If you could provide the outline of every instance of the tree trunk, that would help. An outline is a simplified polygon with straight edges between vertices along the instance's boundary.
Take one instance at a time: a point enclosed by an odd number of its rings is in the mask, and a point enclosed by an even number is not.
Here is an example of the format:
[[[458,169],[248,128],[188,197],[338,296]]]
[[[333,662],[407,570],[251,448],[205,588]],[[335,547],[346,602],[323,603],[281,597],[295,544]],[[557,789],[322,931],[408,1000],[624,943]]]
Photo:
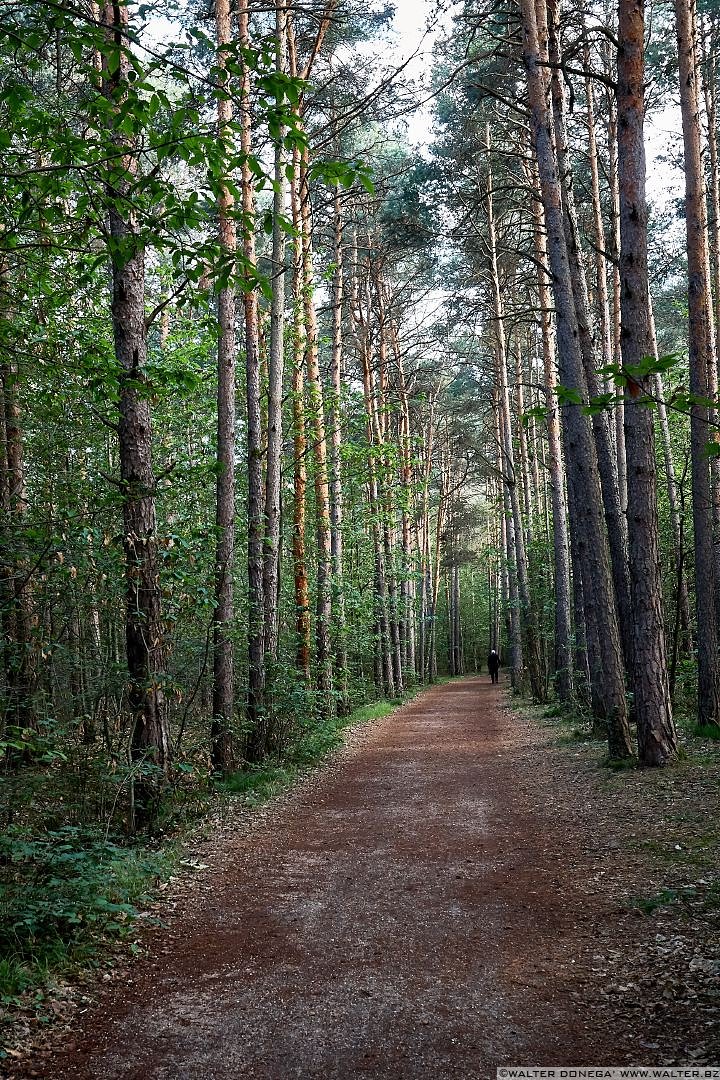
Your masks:
[[[233,583],[235,504],[235,400],[236,330],[235,280],[231,280],[219,290],[217,302],[218,328],[217,442],[216,521],[217,538],[215,557],[215,609],[213,623],[213,691],[211,741],[211,757],[214,771],[225,774],[230,770],[232,754],[231,729],[234,705],[233,650],[231,631],[233,616]],[[223,89],[219,90],[217,108],[220,139],[227,138],[233,114],[230,90],[225,72],[226,50],[232,39],[230,0],[216,0],[215,9],[218,66],[225,79]],[[218,203],[218,228],[220,248],[224,258],[234,259],[238,240],[233,216],[234,198],[227,186],[223,183]]]
[[[615,93],[610,91],[608,102],[609,177],[611,193],[611,243],[613,296],[612,321],[612,358],[614,363],[619,363],[621,358],[620,326],[621,316],[621,294],[619,262],[620,258],[620,202],[618,176],[618,128],[617,105]],[[615,405],[615,433],[618,486],[621,509],[625,510],[627,503],[627,482],[624,431],[624,404],[621,398]]]
[[[589,300],[574,193],[572,168],[567,145],[564,86],[559,70],[553,70],[551,86],[558,167],[562,193],[566,244],[580,346],[588,395],[593,399],[602,391],[597,373],[599,358],[596,354],[593,323]],[[632,617],[628,560],[627,523],[620,500],[615,450],[611,436],[609,419],[605,410],[593,413],[592,422],[607,529],[613,582],[619,617],[619,625],[624,661],[629,673],[632,669]],[[558,37],[559,1],[552,0],[548,3],[550,46],[550,60],[556,63],[560,61]]]
[[[519,501],[513,450],[510,404],[507,370],[507,348],[503,305],[498,265],[492,193],[492,174],[488,168],[488,189],[485,202],[488,227],[488,243],[490,259],[490,273],[495,327],[497,400],[499,410],[501,465],[503,478],[513,519],[512,531],[516,550],[515,564],[520,605],[520,616],[523,633],[523,657],[526,662],[532,695],[535,702],[544,700],[544,684],[542,678],[536,621],[530,598],[526,547]],[[490,147],[489,128],[487,138],[488,154]]]
[[[118,437],[123,515],[123,540],[126,581],[126,607],[125,630],[129,686],[128,698],[132,719],[131,756],[138,766],[150,761],[164,776],[170,759],[167,707],[163,687],[165,651],[157,557],[156,484],[152,462],[152,435],[148,394],[143,391],[147,346],[145,315],[145,270],[143,246],[132,210],[133,186],[137,170],[136,146],[118,127],[113,139],[124,159],[124,172],[108,187],[109,227],[115,254],[112,260],[112,318],[115,352],[120,372]],[[104,62],[103,83],[106,96],[117,106],[128,80],[130,65],[126,51],[127,9],[108,2],[102,8],[102,20],[117,63],[112,72]],[[159,786],[144,776],[135,784],[135,824],[145,825],[153,815]],[[112,110],[110,123],[117,114]]]
[[[330,518],[335,630],[336,642],[334,650],[339,700],[338,708],[342,716],[349,710],[347,668],[347,651],[344,591],[343,542],[343,497],[341,459],[342,431],[342,376],[343,330],[342,319],[344,284],[343,253],[343,228],[339,188],[336,188],[333,203],[333,251],[334,267],[332,289],[332,333],[331,356],[332,392],[329,412],[330,438]]]
[[[713,347],[709,254],[699,111],[698,80],[698,60],[696,42],[696,14],[693,0],[675,0],[680,92],[684,149],[686,230],[687,234],[690,390],[693,395],[707,399],[715,381],[716,363]],[[716,578],[713,527],[713,487],[711,469],[706,444],[714,435],[709,425],[710,411],[705,404],[693,404],[691,410],[692,489],[695,558],[698,672],[698,724],[720,726],[720,667],[715,606]]]
[[[297,647],[297,666],[305,681],[310,681],[310,606],[306,551],[307,444],[305,426],[304,389],[305,379],[305,335],[303,317],[302,257],[300,235],[300,199],[298,187],[299,151],[293,150],[293,180],[291,186],[292,215],[295,232],[293,263],[293,302],[294,318],[292,346],[293,350],[292,398],[294,491],[292,540]],[[290,72],[294,75],[294,64]]]
[[[658,371],[654,380],[654,391],[662,445],[665,471],[676,568],[676,609],[679,622],[676,643],[681,648],[684,655],[689,656],[692,651],[692,635],[690,615],[690,606],[686,572],[684,568],[684,525],[681,512],[669,423],[662,376]],[[651,354],[658,362],[659,354],[651,296],[649,302],[649,326],[651,349]],[[674,654],[671,672],[676,668],[677,658]],[[670,688],[672,698],[673,692],[673,681],[671,677]]]
[[[268,363],[267,450],[265,484],[265,521],[263,587],[264,613],[264,644],[266,657],[272,666],[277,662],[279,639],[279,604],[282,504],[281,500],[282,430],[282,406],[284,362],[286,284],[287,273],[283,219],[286,213],[286,156],[283,144],[284,128],[280,128],[275,141],[274,152],[274,173],[270,332],[270,343]],[[275,0],[275,68],[279,75],[285,74],[287,67],[287,6],[284,0]],[[272,678],[266,671],[266,680],[270,683]]]
[[[677,755],[677,741],[670,700],[662,604],[662,595],[656,497],[657,485],[653,418],[642,381],[631,379],[628,384],[630,395],[625,408],[625,436],[628,495],[628,526],[633,620],[633,692],[640,764],[655,766],[664,765]],[[623,369],[632,371],[649,352],[649,294],[647,264],[647,206],[645,197],[644,104],[644,0],[619,0],[618,105],[619,133],[618,147],[621,235],[621,340]]]
[[[309,166],[307,148],[301,152],[300,178],[300,197],[303,311],[305,329],[306,381],[313,441],[317,563],[316,644],[317,677],[321,712],[332,712],[332,654],[330,638],[332,566],[327,443],[324,410],[324,399],[319,366],[319,344],[314,294],[312,232],[310,207]]]
[[[247,607],[248,631],[248,691],[246,713],[248,728],[246,755],[249,761],[261,761],[267,750],[268,731],[265,710],[265,666],[263,568],[264,511],[263,454],[258,296],[258,291],[249,277],[243,292],[245,333],[248,492],[247,497],[248,534],[247,543],[248,598]],[[255,273],[256,257],[254,229],[255,201],[253,177],[247,159],[252,152],[252,107],[249,66],[243,61],[239,101],[242,161],[241,170],[242,209],[245,225],[243,232],[243,255],[249,274]],[[238,40],[241,48],[249,48],[249,8],[243,5],[238,11]]]
[[[605,664],[601,698],[603,712],[608,724],[609,753],[614,759],[631,756],[620,641],[602,509],[602,499],[594,440],[587,421],[579,405],[570,404],[563,408],[566,469],[576,491],[576,523],[584,591],[593,590],[598,634]],[[582,400],[588,400],[564,227],[561,189],[551,137],[551,121],[543,63],[548,61],[546,47],[541,45],[534,0],[521,0],[524,34],[523,57],[527,76],[531,123],[548,235],[548,249],[557,317],[559,376],[562,384],[578,393]],[[542,41],[547,42],[547,30],[543,19]],[[538,9],[544,16],[544,3],[540,0]]]
[[[533,200],[535,251],[538,267],[538,291],[540,307],[543,364],[547,418],[548,458],[552,512],[553,550],[555,594],[554,615],[554,683],[557,696],[562,703],[569,704],[573,695],[573,679],[571,645],[572,633],[570,581],[570,560],[559,410],[556,392],[555,341],[545,225],[542,205],[538,197]],[[539,184],[534,176],[534,187]]]

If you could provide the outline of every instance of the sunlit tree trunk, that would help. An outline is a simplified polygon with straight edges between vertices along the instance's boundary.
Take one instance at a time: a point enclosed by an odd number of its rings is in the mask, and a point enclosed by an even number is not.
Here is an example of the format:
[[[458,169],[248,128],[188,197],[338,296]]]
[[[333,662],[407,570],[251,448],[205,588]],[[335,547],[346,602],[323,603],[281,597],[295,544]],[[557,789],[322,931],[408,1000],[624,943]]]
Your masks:
[[[415,555],[413,547],[410,512],[414,486],[411,436],[412,432],[408,389],[403,360],[398,343],[397,330],[393,325],[392,337],[399,382],[398,388],[401,410],[399,439],[400,445],[401,521],[403,564],[401,597],[404,625],[403,641],[404,645],[403,663],[407,672],[414,672],[416,667],[416,612]]]
[[[527,555],[519,498],[513,450],[512,427],[507,369],[507,348],[504,313],[497,255],[496,231],[492,195],[492,175],[488,170],[488,188],[485,203],[488,231],[488,241],[496,346],[496,380],[500,418],[500,437],[502,472],[513,520],[513,536],[516,549],[515,563],[520,604],[520,615],[523,633],[523,658],[526,663],[533,698],[537,701],[544,700],[544,684],[542,680],[536,621],[530,598]],[[486,142],[489,150],[489,128]]]
[[[248,493],[247,498],[248,535],[247,543],[248,599],[248,690],[246,716],[249,729],[246,753],[249,760],[256,761],[263,757],[267,748],[267,717],[265,713],[265,652],[264,631],[263,552],[265,498],[263,476],[263,446],[258,291],[252,278],[257,263],[254,232],[255,202],[254,183],[248,159],[253,152],[250,72],[247,63],[243,61],[239,100],[242,162],[241,167],[241,189],[243,218],[246,224],[243,230],[243,252],[247,278],[243,293],[245,340]],[[250,48],[248,5],[238,9],[238,40],[241,48]]]
[[[319,366],[319,344],[314,292],[313,256],[308,154],[305,148],[301,153],[300,184],[301,236],[303,314],[305,330],[306,374],[307,399],[311,429],[314,464],[313,472],[316,521],[316,655],[318,687],[321,693],[321,710],[332,711],[332,654],[330,638],[332,567],[327,439],[326,435],[324,397]]]
[[[383,508],[382,526],[388,593],[388,612],[395,692],[403,693],[402,656],[397,589],[396,556],[392,525],[394,510],[391,490],[392,472],[388,458],[389,432],[388,412],[387,341],[389,330],[383,284],[380,269],[376,265],[373,273],[378,324],[377,341],[377,368],[380,395],[373,398],[374,423],[378,447],[382,448],[381,459],[382,473],[381,496]]]
[[[311,635],[309,586],[306,558],[307,445],[304,400],[305,372],[305,335],[303,313],[302,261],[300,235],[300,199],[298,187],[299,151],[293,150],[293,180],[291,187],[292,216],[295,235],[293,258],[292,411],[293,445],[293,523],[292,542],[295,608],[295,625],[297,641],[297,667],[307,683],[310,679]],[[294,75],[294,64],[290,70]]]
[[[524,678],[524,658],[520,612],[521,601],[518,588],[517,547],[515,532],[515,523],[509,486],[506,479],[507,471],[507,439],[505,427],[505,418],[500,389],[497,385],[493,391],[493,402],[495,417],[495,435],[497,450],[497,467],[501,485],[500,506],[503,522],[503,550],[502,554],[507,570],[507,581],[506,600],[508,612],[511,680],[513,691],[520,693]]]
[[[562,192],[566,244],[579,340],[588,395],[593,399],[603,390],[597,372],[600,358],[595,347],[593,320],[590,306],[573,185],[573,171],[567,144],[565,90],[559,69],[554,69],[551,78],[551,87],[558,168]],[[622,509],[619,491],[616,457],[607,413],[602,410],[593,413],[592,424],[606,521],[613,582],[619,617],[619,626],[625,666],[632,671],[632,619],[627,538],[627,521]],[[549,0],[548,10],[550,61],[560,63],[558,35],[559,0]]]
[[[333,255],[334,267],[331,298],[332,310],[331,372],[332,388],[329,411],[330,441],[330,521],[334,603],[335,661],[336,679],[339,696],[339,711],[346,714],[348,707],[347,653],[344,588],[343,543],[343,498],[341,456],[342,434],[341,419],[342,415],[343,307],[344,278],[343,257],[343,228],[339,189],[336,188],[333,203]]]
[[[546,395],[548,455],[552,517],[555,596],[554,611],[555,630],[554,679],[558,699],[564,703],[570,703],[573,693],[573,680],[571,644],[572,632],[570,578],[570,555],[559,412],[556,390],[556,348],[543,207],[539,196],[533,200],[535,254],[538,266],[538,289],[544,378]],[[537,177],[533,177],[533,186],[537,188]]]

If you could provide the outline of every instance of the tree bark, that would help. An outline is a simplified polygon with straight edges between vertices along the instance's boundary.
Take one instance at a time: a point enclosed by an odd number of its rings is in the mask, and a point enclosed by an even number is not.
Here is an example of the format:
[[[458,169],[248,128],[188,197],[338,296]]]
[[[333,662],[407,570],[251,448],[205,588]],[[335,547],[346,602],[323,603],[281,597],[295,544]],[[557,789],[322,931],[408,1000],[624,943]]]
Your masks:
[[[317,560],[316,583],[316,650],[317,678],[322,713],[332,711],[332,653],[330,637],[332,566],[332,551],[330,522],[328,460],[323,388],[320,374],[317,320],[314,297],[312,231],[310,208],[309,165],[307,148],[301,152],[300,177],[300,199],[303,313],[305,329],[306,375],[307,396],[313,439],[315,511],[316,515],[316,554]]]
[[[696,12],[693,0],[675,0],[685,175],[685,216],[687,233],[690,391],[694,396],[707,399],[716,380],[716,359],[713,348],[709,253],[699,110]],[[700,725],[720,726],[720,664],[715,607],[717,585],[714,547],[712,471],[706,445],[715,436],[709,425],[710,411],[705,404],[693,404],[691,408],[691,455],[697,626],[698,686],[697,718]]]
[[[214,770],[225,775],[230,770],[232,757],[231,727],[234,707],[233,648],[231,629],[234,611],[233,578],[235,511],[235,404],[236,329],[235,279],[233,274],[228,282],[220,288],[217,299],[218,337],[217,434],[216,524],[217,536],[215,559],[215,609],[213,621],[213,689],[211,741],[211,757]],[[225,74],[226,50],[232,39],[230,0],[216,0],[215,9],[218,66],[225,80],[218,94],[217,110],[219,139],[226,139],[233,115],[230,85]],[[234,198],[227,184],[222,184],[218,204],[218,238],[223,259],[231,260],[236,257],[237,241],[234,217]]]
[[[332,387],[329,412],[330,438],[330,517],[332,572],[334,602],[334,625],[336,640],[334,651],[338,690],[338,709],[343,716],[349,709],[347,669],[347,633],[345,613],[343,547],[343,498],[341,450],[342,442],[342,396],[343,324],[342,320],[344,283],[343,250],[343,227],[339,188],[336,188],[333,200],[333,254],[334,266],[331,297],[332,313],[331,369]]]
[[[566,468],[576,491],[576,515],[577,541],[582,563],[583,589],[594,594],[598,633],[605,663],[600,701],[608,727],[609,752],[614,759],[631,756],[620,641],[602,509],[602,500],[594,439],[580,405],[570,404],[563,408]],[[587,401],[587,392],[564,227],[561,189],[551,136],[551,120],[543,61],[547,62],[546,46],[541,43],[534,0],[521,0],[524,33],[523,56],[527,77],[531,124],[548,236],[548,254],[552,274],[557,324],[559,375],[562,384]],[[543,0],[539,0],[538,10],[543,16],[542,41],[547,42]]]
[[[279,632],[279,603],[282,512],[281,491],[283,424],[282,405],[284,366],[286,288],[287,272],[283,219],[286,213],[286,156],[283,140],[285,132],[281,126],[274,144],[274,174],[270,330],[270,344],[268,362],[267,415],[267,454],[265,480],[265,524],[263,582],[265,654],[272,667],[278,660]],[[281,76],[287,71],[287,6],[285,0],[275,0],[275,70]],[[272,676],[266,671],[266,680],[271,684]]]
[[[573,678],[571,645],[572,633],[568,524],[558,402],[556,392],[556,348],[552,309],[550,274],[548,263],[546,232],[542,205],[539,196],[533,200],[535,251],[538,267],[538,291],[540,307],[543,365],[547,419],[548,458],[552,512],[553,550],[555,594],[554,617],[554,683],[558,699],[566,705],[573,699]],[[539,183],[535,175],[534,187]]]
[[[257,264],[254,232],[255,204],[254,183],[248,160],[252,152],[252,111],[250,73],[247,63],[243,61],[238,100],[240,119],[242,212],[245,225],[243,232],[243,250],[247,279],[243,294],[245,337],[248,490],[247,499],[248,536],[247,547],[248,599],[247,603],[248,635],[248,690],[246,712],[248,735],[245,752],[249,761],[260,761],[267,751],[268,729],[265,707],[265,668],[263,562],[264,516],[263,449],[258,291],[251,277]],[[241,48],[250,48],[249,9],[246,4],[238,10],[238,40]]]
[[[132,718],[131,755],[138,768],[150,762],[164,777],[170,758],[167,706],[163,688],[165,649],[157,555],[156,484],[152,461],[152,434],[148,392],[144,390],[147,351],[144,248],[133,212],[133,188],[138,169],[136,144],[117,127],[112,136],[122,158],[122,171],[108,184],[109,230],[113,242],[111,307],[115,352],[120,372],[118,434],[123,517],[123,545],[125,557],[126,595],[125,639],[129,682],[128,702]],[[111,71],[104,58],[103,85],[107,99],[117,106],[129,81],[130,65],[127,53],[128,8],[106,2],[100,15],[116,62]],[[143,775],[135,786],[135,824],[146,825],[152,817],[160,786]],[[112,109],[110,122],[114,125],[117,112]]]
[[[580,346],[588,395],[593,399],[602,390],[597,373],[599,365],[595,346],[593,320],[590,307],[573,186],[573,172],[567,145],[565,92],[559,69],[554,69],[551,78],[551,87],[558,168],[562,191],[566,243]],[[593,414],[592,421],[607,529],[613,582],[619,617],[619,627],[625,665],[629,673],[632,669],[632,617],[628,560],[627,522],[620,499],[616,458],[607,413],[602,410]],[[559,0],[551,0],[548,5],[550,52],[550,61],[560,63],[558,31]]]
[[[665,765],[677,755],[677,741],[670,700],[662,604],[662,595],[656,497],[657,484],[653,417],[642,380],[629,379],[629,395],[625,407],[625,439],[627,468],[629,556],[634,637],[632,685],[640,764],[652,766]],[[618,101],[618,152],[621,236],[620,272],[621,276],[621,335],[622,363],[626,372],[640,365],[649,352],[649,293],[647,263],[647,207],[645,195],[644,106],[644,0],[619,0]]]

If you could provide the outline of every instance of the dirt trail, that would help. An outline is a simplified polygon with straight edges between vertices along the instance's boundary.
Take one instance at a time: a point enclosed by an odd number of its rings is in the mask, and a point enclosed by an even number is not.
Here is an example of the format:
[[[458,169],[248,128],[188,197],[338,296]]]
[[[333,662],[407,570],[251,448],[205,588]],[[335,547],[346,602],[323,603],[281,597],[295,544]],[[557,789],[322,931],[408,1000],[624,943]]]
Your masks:
[[[594,854],[577,849],[572,822],[553,813],[552,796],[526,737],[529,723],[502,707],[502,692],[481,677],[432,688],[388,718],[371,725],[340,760],[282,802],[258,830],[232,841],[221,864],[205,879],[210,885],[174,929],[152,933],[149,957],[133,966],[131,984],[112,988],[81,1020],[72,1044],[34,1075],[81,1080],[202,1080],[371,1077],[386,1080],[494,1080],[496,1066],[506,1064],[616,1064],[639,1056],[630,1045],[621,1048],[597,1004],[589,969],[596,923],[606,920],[608,901],[590,885]]]

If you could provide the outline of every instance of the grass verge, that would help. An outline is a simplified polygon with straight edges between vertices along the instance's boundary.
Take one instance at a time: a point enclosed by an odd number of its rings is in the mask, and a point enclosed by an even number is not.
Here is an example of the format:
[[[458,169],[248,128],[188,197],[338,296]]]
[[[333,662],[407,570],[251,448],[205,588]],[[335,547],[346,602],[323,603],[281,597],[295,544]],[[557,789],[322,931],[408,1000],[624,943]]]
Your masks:
[[[362,706],[343,717],[333,717],[305,732],[283,756],[282,761],[263,763],[232,774],[218,785],[219,790],[242,798],[245,804],[252,806],[258,805],[279,794],[305,773],[324,761],[342,742],[344,732],[349,728],[383,718],[426,687],[417,687],[400,698],[382,700]]]

